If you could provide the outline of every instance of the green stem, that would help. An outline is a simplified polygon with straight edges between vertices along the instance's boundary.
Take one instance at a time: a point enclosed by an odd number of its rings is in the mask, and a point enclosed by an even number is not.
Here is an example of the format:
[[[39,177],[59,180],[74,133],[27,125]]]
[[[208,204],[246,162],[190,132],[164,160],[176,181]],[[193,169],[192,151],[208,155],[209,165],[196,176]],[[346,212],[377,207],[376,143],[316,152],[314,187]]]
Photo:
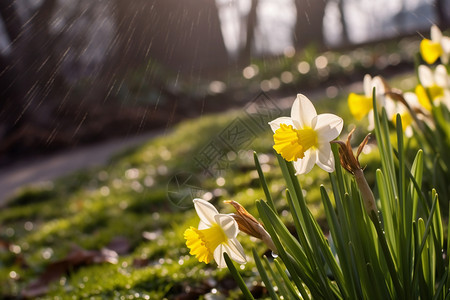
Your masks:
[[[374,196],[364,176],[363,170],[361,169],[355,169],[357,170],[353,170],[354,175],[362,197],[365,209],[369,216],[370,216],[372,211],[376,213],[378,212],[376,205]]]

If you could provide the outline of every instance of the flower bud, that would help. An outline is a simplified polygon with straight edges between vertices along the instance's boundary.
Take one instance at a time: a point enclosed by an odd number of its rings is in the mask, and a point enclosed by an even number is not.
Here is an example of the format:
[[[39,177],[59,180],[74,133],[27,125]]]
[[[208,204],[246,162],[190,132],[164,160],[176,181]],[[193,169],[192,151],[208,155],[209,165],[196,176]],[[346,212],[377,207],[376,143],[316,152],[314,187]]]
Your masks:
[[[223,203],[231,204],[236,210],[236,214],[231,214],[238,224],[239,230],[249,235],[261,240],[275,253],[277,253],[276,248],[270,236],[264,228],[262,224],[256,220],[256,218],[251,215],[244,207],[237,202],[232,200],[228,200]]]

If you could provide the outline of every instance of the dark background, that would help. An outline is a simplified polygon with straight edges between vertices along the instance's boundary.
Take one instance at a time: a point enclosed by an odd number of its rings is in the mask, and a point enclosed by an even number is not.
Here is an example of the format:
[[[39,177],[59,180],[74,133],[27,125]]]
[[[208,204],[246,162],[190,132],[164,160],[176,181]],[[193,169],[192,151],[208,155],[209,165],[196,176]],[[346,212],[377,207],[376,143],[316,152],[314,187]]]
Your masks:
[[[8,165],[25,157],[30,158],[117,137],[128,137],[152,130],[169,128],[181,120],[240,105],[253,98],[254,92],[247,89],[241,70],[255,61],[263,65],[268,62],[284,64],[292,51],[299,55],[310,48],[317,53],[328,50],[345,51],[364,45],[374,47],[381,42],[407,36],[428,35],[431,23],[437,23],[444,31],[448,25],[448,0],[418,1],[412,9],[405,0],[390,1],[400,8],[383,19],[378,18],[365,1],[347,0],[292,0],[291,9],[294,21],[289,29],[290,45],[283,54],[260,46],[265,37],[262,30],[265,21],[263,8],[270,0],[225,1],[203,0],[103,0],[98,1],[42,0],[1,0],[0,5],[0,45],[0,165]],[[235,8],[238,17],[234,22],[238,28],[237,47],[228,49],[223,34],[225,26],[220,13]],[[375,25],[382,30],[369,35],[359,36],[351,30],[358,18],[371,20],[365,27]],[[274,91],[272,97],[295,93],[300,89],[320,88],[295,81]],[[324,26],[332,18],[339,28],[338,33],[327,39]],[[342,84],[360,80],[364,74],[355,73],[342,79]],[[275,27],[271,36],[275,36],[279,33]]]

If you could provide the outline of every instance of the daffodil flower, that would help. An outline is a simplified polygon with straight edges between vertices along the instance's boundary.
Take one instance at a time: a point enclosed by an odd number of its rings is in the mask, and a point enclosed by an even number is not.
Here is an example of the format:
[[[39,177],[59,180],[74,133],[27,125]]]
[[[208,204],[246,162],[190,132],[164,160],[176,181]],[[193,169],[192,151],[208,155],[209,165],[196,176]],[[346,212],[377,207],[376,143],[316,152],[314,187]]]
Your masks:
[[[214,206],[205,200],[197,198],[193,200],[195,209],[200,218],[200,222],[198,228],[191,227],[184,232],[184,236],[187,246],[190,250],[190,254],[195,256],[201,262],[209,263],[214,259],[220,268],[227,267],[223,255],[224,251],[235,261],[240,264],[246,264],[246,257],[243,249],[236,237],[239,232],[238,225],[234,218],[230,215],[224,214],[220,214]]]
[[[440,57],[442,63],[447,64],[449,60],[450,48],[450,38],[442,35],[442,33],[439,28],[435,25],[433,25],[430,31],[431,39],[423,39],[420,44],[420,52],[422,56],[426,63],[432,64]]]
[[[419,125],[420,129],[420,121],[427,123],[431,128],[433,125],[430,116],[429,112],[420,104],[417,94],[411,92],[407,92],[402,94],[403,101],[396,103],[395,109],[392,115],[390,116],[395,126],[396,124],[396,115],[399,114],[401,118],[404,132],[407,137],[412,137],[413,133],[413,126]]]
[[[374,121],[372,112],[373,108],[373,104],[372,99],[373,88],[375,88],[377,103],[381,106],[379,107],[385,106],[385,91],[386,89],[384,81],[378,76],[372,77],[367,73],[364,78],[363,83],[364,95],[355,94],[351,92],[348,98],[348,103],[351,113],[356,120],[361,120],[364,116],[369,115],[369,130],[372,130],[374,127]]]
[[[296,170],[296,175],[308,173],[316,163],[319,167],[328,172],[333,172],[335,166],[334,159],[329,142],[335,139],[341,133],[343,126],[343,120],[339,117],[333,114],[323,114],[317,115],[315,108],[309,99],[302,94],[298,94],[291,110],[291,117],[281,117],[274,120],[269,123],[274,133],[274,140],[275,144],[273,147],[285,160],[294,162],[294,166]]]
[[[424,65],[420,65],[418,69],[418,74],[419,80],[421,84],[417,85],[415,91],[418,98],[419,102],[426,110],[431,111],[431,103],[437,105],[441,102],[450,107],[450,79],[447,73],[445,66],[439,64],[434,71],[428,67]]]
[[[404,132],[407,137],[411,137],[413,134],[412,126],[413,122],[413,119],[410,113],[406,107],[402,105],[399,105],[395,114],[394,113],[392,117],[392,121],[396,126],[397,118],[397,114],[399,114],[401,119],[402,127],[403,132]]]
[[[413,124],[418,123],[417,121],[421,121],[427,124],[430,128],[434,128],[434,124],[432,116],[429,111],[425,109],[421,103],[419,102],[419,98],[416,93],[412,92],[407,92],[403,94],[403,96],[406,102],[417,119],[416,121],[411,124],[411,128]],[[404,120],[402,119],[403,124],[408,124],[409,120],[408,119]]]

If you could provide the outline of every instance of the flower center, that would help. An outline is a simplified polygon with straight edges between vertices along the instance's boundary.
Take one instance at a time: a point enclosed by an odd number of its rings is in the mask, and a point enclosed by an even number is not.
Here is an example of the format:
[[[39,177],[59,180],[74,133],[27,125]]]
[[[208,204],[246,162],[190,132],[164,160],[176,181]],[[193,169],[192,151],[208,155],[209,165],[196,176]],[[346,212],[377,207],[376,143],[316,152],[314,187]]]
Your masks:
[[[417,96],[419,102],[426,110],[431,111],[432,108],[430,100],[425,89],[421,84],[417,85],[415,89],[415,93]]]
[[[359,121],[360,120],[372,110],[373,106],[372,99],[373,98],[360,95],[353,93],[351,93],[348,98],[348,103],[350,110],[351,114]]]
[[[274,140],[275,144],[273,147],[285,160],[290,161],[294,161],[303,158],[306,151],[312,147],[316,147],[318,143],[318,139],[317,134],[312,128],[308,127],[303,128],[298,130],[294,129],[292,125],[280,124],[280,128],[274,133]]]
[[[416,94],[418,98],[419,102],[423,107],[429,111],[432,109],[431,102],[439,98],[444,96],[444,89],[437,85],[435,84],[425,89],[422,85],[417,85],[415,91]]]
[[[209,263],[213,260],[214,256],[214,251],[220,244],[227,243],[228,238],[222,228],[218,224],[214,224],[209,228],[201,230],[191,227],[185,231],[184,236],[186,240],[186,245],[190,250],[190,255],[195,255],[197,259],[201,262]]]
[[[444,95],[444,89],[441,87],[435,84],[433,86],[429,87],[428,86],[428,90],[430,94],[430,95],[433,100],[439,97],[445,96]]]

